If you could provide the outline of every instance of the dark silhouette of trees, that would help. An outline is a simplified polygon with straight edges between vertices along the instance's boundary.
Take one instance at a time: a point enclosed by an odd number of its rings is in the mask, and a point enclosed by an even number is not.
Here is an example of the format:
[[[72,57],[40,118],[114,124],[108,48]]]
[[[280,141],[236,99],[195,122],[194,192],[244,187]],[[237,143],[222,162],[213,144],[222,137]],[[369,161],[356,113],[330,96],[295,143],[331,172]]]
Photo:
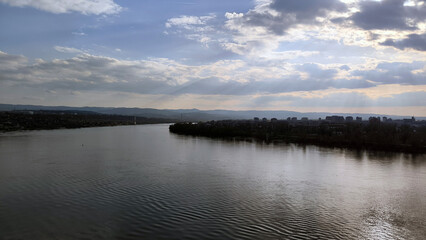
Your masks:
[[[109,115],[89,113],[53,112],[38,112],[29,114],[25,112],[0,112],[0,131],[32,130],[50,129],[69,128],[97,127],[104,126],[130,125],[139,124],[162,123],[169,123],[173,121],[166,119],[156,119],[140,117],[117,115]]]
[[[325,121],[312,126],[308,124],[292,124],[288,121],[276,121],[266,122],[243,120],[238,121],[228,120],[226,121],[217,121],[193,123],[177,123],[170,126],[170,131],[174,133],[180,134],[211,137],[214,138],[251,138],[261,140],[267,142],[275,142],[279,141],[321,145],[335,147],[342,147],[374,149],[390,151],[426,152],[426,126],[417,127],[409,125],[400,125],[389,123],[381,123],[380,121],[360,122],[333,123]]]

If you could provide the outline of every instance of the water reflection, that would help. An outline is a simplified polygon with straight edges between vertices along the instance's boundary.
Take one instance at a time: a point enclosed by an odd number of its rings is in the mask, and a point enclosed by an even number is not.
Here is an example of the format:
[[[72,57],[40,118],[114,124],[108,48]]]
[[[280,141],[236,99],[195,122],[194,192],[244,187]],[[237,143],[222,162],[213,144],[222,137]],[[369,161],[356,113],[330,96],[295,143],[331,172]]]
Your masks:
[[[6,238],[27,239],[73,239],[77,238],[100,239],[190,238],[197,239],[301,239],[305,238],[328,239],[422,239],[426,234],[426,161],[424,156],[347,150],[289,144],[268,144],[246,141],[226,141],[195,137],[188,137],[169,134],[167,125],[141,126],[30,132],[0,135],[0,233]]]

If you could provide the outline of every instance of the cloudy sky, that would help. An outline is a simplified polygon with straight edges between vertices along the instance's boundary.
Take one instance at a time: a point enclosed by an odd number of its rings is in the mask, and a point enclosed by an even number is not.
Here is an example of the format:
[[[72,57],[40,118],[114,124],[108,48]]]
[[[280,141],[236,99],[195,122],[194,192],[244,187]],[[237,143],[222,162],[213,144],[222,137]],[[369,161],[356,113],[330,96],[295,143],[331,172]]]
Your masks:
[[[374,113],[426,116],[426,0],[312,0],[145,0],[0,0],[0,103],[82,106],[117,106],[130,107],[224,109],[250,109]]]

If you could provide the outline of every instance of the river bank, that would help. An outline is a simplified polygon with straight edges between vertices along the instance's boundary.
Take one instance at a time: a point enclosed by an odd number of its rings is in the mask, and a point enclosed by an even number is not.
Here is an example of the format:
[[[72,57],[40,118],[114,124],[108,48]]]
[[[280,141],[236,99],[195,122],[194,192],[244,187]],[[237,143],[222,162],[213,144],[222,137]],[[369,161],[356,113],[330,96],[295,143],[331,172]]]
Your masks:
[[[337,124],[329,123],[325,123],[315,126],[293,126],[288,121],[272,122],[230,121],[211,122],[199,123],[195,124],[189,123],[177,123],[170,126],[170,132],[178,134],[197,136],[203,136],[212,138],[233,139],[252,139],[268,143],[281,142],[291,143],[308,144],[330,147],[339,147],[355,149],[362,149],[386,151],[396,152],[419,153],[426,153],[426,127],[416,128],[405,125],[401,126],[386,124],[369,123],[365,124],[353,123]]]
[[[111,115],[75,112],[44,112],[35,114],[15,112],[0,112],[0,132],[6,132],[26,130],[39,130],[62,129],[62,128],[69,129],[77,128],[98,127],[112,126],[133,125],[163,123],[170,123],[175,121],[168,119],[146,118],[133,116]]]

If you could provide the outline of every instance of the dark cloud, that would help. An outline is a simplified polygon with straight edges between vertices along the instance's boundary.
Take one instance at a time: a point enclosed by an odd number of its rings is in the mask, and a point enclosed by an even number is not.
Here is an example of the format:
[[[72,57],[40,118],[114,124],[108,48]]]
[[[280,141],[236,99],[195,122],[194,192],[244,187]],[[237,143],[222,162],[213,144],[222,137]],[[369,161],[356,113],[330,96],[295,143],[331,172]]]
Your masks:
[[[407,36],[407,38],[399,40],[388,39],[382,43],[381,44],[381,45],[390,46],[403,50],[407,48],[410,48],[421,51],[426,51],[426,33],[421,35],[417,34],[411,34]]]
[[[271,8],[279,12],[286,14],[295,14],[296,18],[302,20],[306,19],[311,20],[315,17],[321,16],[325,16],[328,11],[342,11],[346,10],[346,5],[338,0],[300,0],[296,1],[282,0],[274,0],[270,5]]]
[[[330,19],[330,21],[336,24],[342,24],[346,22],[347,20],[347,18],[343,17],[337,17],[339,18],[334,18]]]
[[[406,8],[407,10],[407,15],[411,18],[418,22],[420,22],[426,20],[426,0],[415,0],[415,3],[417,3],[417,6],[410,6]]]
[[[417,28],[416,23],[426,19],[426,8],[425,4],[418,6],[404,6],[405,0],[390,0],[374,1],[371,0],[367,1],[361,1],[360,6],[360,11],[352,15],[349,19],[352,20],[355,25],[366,30],[381,29],[408,30],[413,30]],[[425,1],[416,1],[420,3]],[[408,23],[412,20],[410,24]]]
[[[324,17],[330,11],[346,11],[346,5],[338,0],[299,0],[295,1],[283,0],[275,0],[267,7],[279,13],[279,15],[274,15],[267,11],[263,11],[261,12],[254,10],[249,11],[243,18],[244,23],[248,25],[265,27],[273,33],[279,35],[285,34],[285,31],[294,25],[301,24],[314,24],[318,23],[316,19],[318,17]]]

